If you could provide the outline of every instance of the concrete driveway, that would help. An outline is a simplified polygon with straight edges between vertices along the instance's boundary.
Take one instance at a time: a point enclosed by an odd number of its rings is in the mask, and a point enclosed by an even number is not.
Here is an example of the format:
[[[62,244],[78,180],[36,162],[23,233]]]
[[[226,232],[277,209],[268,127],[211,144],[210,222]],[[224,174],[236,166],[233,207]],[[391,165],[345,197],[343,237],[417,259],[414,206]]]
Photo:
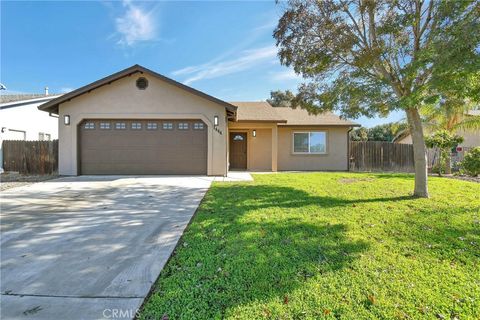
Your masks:
[[[1,319],[119,319],[132,318],[151,288],[211,183],[212,178],[204,177],[163,176],[159,177],[82,176],[63,178],[8,190],[1,193]]]

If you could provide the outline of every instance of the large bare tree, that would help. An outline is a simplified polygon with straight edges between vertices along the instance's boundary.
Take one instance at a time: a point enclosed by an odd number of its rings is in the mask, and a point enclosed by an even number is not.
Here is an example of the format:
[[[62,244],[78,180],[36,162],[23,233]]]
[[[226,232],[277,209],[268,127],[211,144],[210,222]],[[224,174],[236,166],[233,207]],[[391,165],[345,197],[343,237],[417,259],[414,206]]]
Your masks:
[[[478,97],[478,85],[463,91],[463,82],[467,75],[479,72],[480,14],[479,2],[475,0],[435,1],[413,0],[291,0],[283,4],[285,10],[274,33],[279,49],[279,56],[282,63],[293,68],[308,81],[298,87],[298,92],[292,100],[292,107],[300,106],[314,113],[330,110],[337,110],[349,117],[384,115],[393,110],[404,109],[413,141],[415,166],[415,181],[414,196],[428,197],[426,147],[419,109],[422,105],[441,98],[441,90],[447,87],[458,91],[458,95],[469,95]]]

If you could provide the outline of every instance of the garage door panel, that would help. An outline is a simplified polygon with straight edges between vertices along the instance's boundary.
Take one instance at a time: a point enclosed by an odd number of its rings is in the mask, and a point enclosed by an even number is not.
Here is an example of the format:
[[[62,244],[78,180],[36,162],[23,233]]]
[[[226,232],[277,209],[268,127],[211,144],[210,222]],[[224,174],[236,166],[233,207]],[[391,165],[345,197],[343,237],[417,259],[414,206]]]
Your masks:
[[[82,174],[207,174],[207,132],[205,123],[203,130],[194,130],[194,123],[204,123],[199,120],[143,120],[122,119],[118,120],[86,120],[80,126],[80,170]],[[170,130],[164,130],[162,124],[171,122],[174,127]],[[180,130],[178,123],[188,123],[188,130]],[[141,126],[141,130],[132,129],[132,122],[136,128],[138,122]],[[124,129],[117,129],[116,123],[123,124]],[[106,127],[105,123],[110,123],[109,129],[100,129]],[[147,128],[155,128],[151,123],[156,123],[156,128],[148,131]]]

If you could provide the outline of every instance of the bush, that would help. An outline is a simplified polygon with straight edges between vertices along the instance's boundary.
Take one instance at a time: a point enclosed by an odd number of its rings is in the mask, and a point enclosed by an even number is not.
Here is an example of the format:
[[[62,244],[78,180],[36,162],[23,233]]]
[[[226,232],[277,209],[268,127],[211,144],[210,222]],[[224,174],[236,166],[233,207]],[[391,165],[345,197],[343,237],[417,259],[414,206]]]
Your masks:
[[[440,172],[440,165],[438,164],[434,164],[436,165],[433,165],[431,169],[431,173],[439,174],[443,174],[445,173],[445,169],[446,168],[442,167]]]
[[[480,173],[480,147],[475,147],[466,154],[463,161],[461,163],[461,167],[465,173],[471,176],[478,176]]]

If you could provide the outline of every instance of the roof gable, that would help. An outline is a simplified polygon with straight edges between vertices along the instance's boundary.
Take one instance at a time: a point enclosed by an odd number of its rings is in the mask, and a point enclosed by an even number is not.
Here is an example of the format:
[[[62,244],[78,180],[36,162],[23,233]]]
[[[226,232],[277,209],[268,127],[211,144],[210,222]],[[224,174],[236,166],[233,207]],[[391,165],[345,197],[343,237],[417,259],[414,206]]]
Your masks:
[[[162,75],[137,64],[133,66],[96,81],[47,102],[39,106],[38,109],[40,110],[58,114],[58,108],[61,103],[71,100],[83,94],[88,93],[102,86],[106,85],[123,78],[138,73],[142,74],[145,73],[189,92],[223,106],[227,109],[227,113],[233,117],[237,107],[226,102],[190,87]]]

